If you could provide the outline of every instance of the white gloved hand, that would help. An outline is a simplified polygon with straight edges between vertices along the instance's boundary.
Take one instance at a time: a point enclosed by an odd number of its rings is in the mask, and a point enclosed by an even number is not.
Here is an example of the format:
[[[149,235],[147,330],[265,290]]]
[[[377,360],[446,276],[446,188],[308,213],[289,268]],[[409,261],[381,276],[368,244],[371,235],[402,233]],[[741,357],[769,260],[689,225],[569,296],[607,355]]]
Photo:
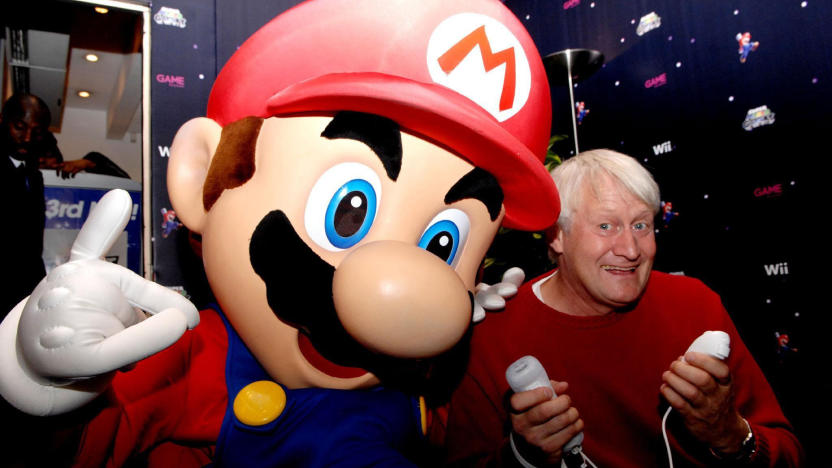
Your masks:
[[[5,399],[20,410],[36,415],[60,414],[82,406],[106,389],[115,371],[163,350],[179,339],[184,332],[198,324],[200,317],[195,306],[180,294],[147,280],[127,269],[101,259],[125,227],[132,213],[132,202],[128,193],[122,190],[114,190],[104,195],[86,221],[73,244],[69,262],[53,269],[28,298],[17,305],[0,326],[0,391]],[[134,306],[152,314],[148,318]]]
[[[502,310],[505,306],[505,299],[511,297],[517,293],[519,287],[523,282],[525,278],[525,273],[520,267],[512,267],[504,272],[501,282],[491,285],[480,283],[476,286],[474,310],[473,315],[473,321],[478,322],[484,319],[486,314],[486,310],[491,311]]]

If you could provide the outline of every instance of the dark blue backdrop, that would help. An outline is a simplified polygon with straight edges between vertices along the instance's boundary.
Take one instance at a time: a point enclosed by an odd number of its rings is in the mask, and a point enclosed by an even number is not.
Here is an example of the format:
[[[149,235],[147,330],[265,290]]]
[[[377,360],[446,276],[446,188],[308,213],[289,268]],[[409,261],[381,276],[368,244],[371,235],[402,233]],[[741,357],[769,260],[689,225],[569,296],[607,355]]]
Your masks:
[[[744,0],[682,2],[667,0],[504,0],[525,23],[543,55],[569,48],[598,49],[606,58],[604,67],[574,88],[575,98],[589,109],[578,128],[581,149],[609,147],[636,156],[658,179],[664,200],[672,203],[674,214],[666,227],[659,222],[657,269],[699,277],[721,294],[743,337],[765,371],[807,449],[812,466],[821,466],[826,422],[832,417],[826,398],[832,388],[825,364],[828,321],[811,278],[810,261],[826,250],[822,218],[809,218],[809,208],[820,185],[818,163],[828,156],[823,134],[832,127],[824,106],[831,102],[832,58],[830,51],[832,4],[820,0],[763,2]],[[162,284],[183,289],[199,306],[210,300],[192,238],[181,228],[165,236],[160,209],[169,209],[165,180],[168,148],[179,125],[204,113],[211,82],[227,59],[248,36],[275,15],[296,4],[297,0],[241,0],[237,1],[167,0],[152,7],[152,105],[154,276]],[[553,87],[553,134],[571,135],[569,92],[563,85]],[[760,45],[741,63],[735,35],[747,32]],[[749,111],[763,107],[772,115],[750,131],[742,128]],[[778,347],[777,334],[789,334],[792,352]],[[571,137],[554,148],[563,157],[570,157]],[[634,345],[649,346],[651,329],[634,338]]]
[[[825,110],[832,96],[830,51],[832,3],[795,0],[763,3],[751,0],[681,2],[665,0],[601,1],[508,0],[504,1],[525,23],[543,56],[567,48],[597,49],[606,57],[605,66],[573,88],[575,98],[589,110],[578,127],[580,150],[608,147],[636,156],[655,176],[674,213],[666,227],[659,222],[657,269],[698,277],[720,293],[740,332],[766,373],[806,447],[813,466],[822,466],[815,454],[823,452],[823,423],[832,415],[826,398],[832,387],[826,368],[828,319],[810,269],[825,244],[819,220],[808,215],[819,186],[820,164],[828,155],[825,138],[832,120]],[[554,134],[572,134],[568,87],[553,87]],[[774,114],[773,121],[760,120],[757,127],[743,128],[749,111],[763,107]],[[741,62],[736,34],[748,32],[758,46]],[[788,334],[792,350],[779,346],[777,335]],[[572,140],[558,147],[560,156],[569,156]],[[649,329],[643,337],[633,337],[641,345],[649,345]],[[647,32],[637,34],[643,17]]]

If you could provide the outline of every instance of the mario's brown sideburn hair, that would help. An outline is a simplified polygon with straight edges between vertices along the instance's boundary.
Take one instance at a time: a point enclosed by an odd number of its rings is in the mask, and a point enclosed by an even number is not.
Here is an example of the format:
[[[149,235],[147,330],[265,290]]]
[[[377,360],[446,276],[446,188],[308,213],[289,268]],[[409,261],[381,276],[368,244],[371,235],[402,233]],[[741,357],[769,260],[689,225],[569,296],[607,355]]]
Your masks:
[[[240,186],[247,182],[253,175],[255,171],[255,150],[258,136],[263,122],[263,118],[255,117],[246,117],[223,126],[218,146],[210,164],[203,188],[203,204],[206,211],[210,210],[224,190]]]

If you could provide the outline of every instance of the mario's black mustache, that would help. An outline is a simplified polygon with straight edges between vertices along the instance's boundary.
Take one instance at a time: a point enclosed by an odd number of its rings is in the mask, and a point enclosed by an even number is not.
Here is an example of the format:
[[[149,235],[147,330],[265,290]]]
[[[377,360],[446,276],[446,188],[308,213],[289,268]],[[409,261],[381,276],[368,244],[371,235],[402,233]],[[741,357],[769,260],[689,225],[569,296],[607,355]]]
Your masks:
[[[458,369],[460,351],[467,352],[468,334],[452,351],[436,358],[425,360],[400,359],[372,352],[358,343],[343,327],[338,317],[333,303],[332,284],[335,268],[323,260],[300,238],[285,213],[280,210],[274,210],[263,217],[252,235],[249,248],[250,261],[255,271],[265,283],[267,290],[267,300],[270,307],[279,319],[295,327],[308,336],[315,349],[327,359],[339,365],[362,368],[376,375],[389,386],[399,386],[409,391],[428,391],[425,379],[445,373],[450,362],[457,361],[451,366]]]
[[[263,218],[253,233],[249,248],[250,260],[255,271],[263,280],[267,288],[267,300],[274,313],[283,321],[297,328],[308,336],[318,352],[331,361],[344,366],[366,367],[366,362],[362,357],[368,353],[344,329],[335,311],[332,294],[332,281],[335,269],[313,252],[298,235],[285,213],[275,209]]]

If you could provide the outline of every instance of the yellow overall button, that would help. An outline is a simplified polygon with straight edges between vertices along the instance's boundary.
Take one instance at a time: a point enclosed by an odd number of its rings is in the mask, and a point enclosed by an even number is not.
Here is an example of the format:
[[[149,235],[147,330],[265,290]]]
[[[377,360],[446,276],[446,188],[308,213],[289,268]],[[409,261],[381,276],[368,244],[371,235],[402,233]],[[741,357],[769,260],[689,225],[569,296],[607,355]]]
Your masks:
[[[286,401],[286,395],[283,389],[275,382],[263,380],[251,383],[243,388],[236,396],[233,405],[234,414],[239,421],[249,426],[261,426],[270,423],[279,417],[285,407]]]
[[[419,399],[420,418],[422,434],[423,436],[427,435],[428,423],[427,405],[424,396],[420,396]]]

